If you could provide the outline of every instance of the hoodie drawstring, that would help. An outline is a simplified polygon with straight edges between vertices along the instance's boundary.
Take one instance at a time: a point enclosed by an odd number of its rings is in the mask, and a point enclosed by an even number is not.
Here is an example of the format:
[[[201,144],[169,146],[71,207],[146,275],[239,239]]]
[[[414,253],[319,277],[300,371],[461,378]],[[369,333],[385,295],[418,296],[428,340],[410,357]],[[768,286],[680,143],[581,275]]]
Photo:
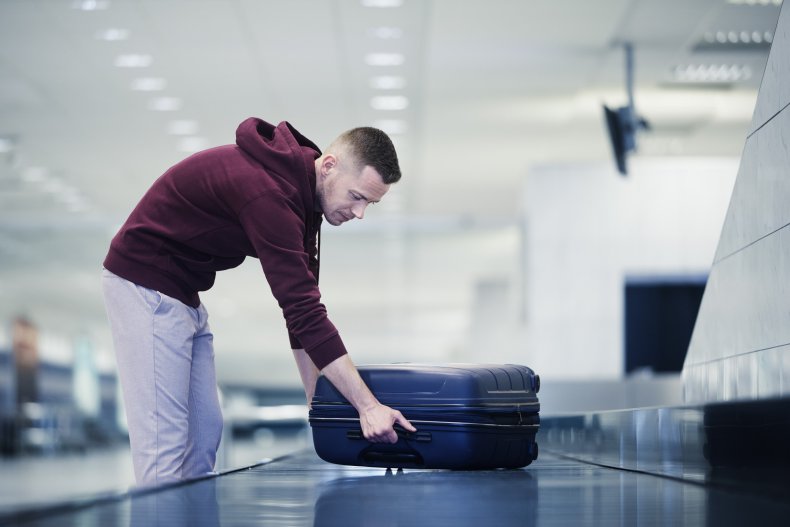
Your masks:
[[[319,281],[320,267],[321,243],[321,223],[319,223],[317,234],[317,247],[316,260],[317,264],[316,269],[316,285]]]

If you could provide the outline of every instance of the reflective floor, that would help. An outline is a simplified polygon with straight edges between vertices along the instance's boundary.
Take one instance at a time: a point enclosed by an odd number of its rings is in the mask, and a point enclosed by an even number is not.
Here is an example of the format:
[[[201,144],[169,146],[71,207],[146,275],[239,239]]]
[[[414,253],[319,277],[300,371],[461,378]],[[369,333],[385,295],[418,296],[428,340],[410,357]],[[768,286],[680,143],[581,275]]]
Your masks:
[[[434,526],[495,525],[544,526],[593,525],[708,525],[712,526],[784,524],[790,515],[790,503],[729,491],[725,491],[664,477],[596,466],[541,453],[539,460],[523,470],[473,472],[433,471],[388,472],[384,470],[336,466],[320,461],[310,449],[243,471],[71,510],[38,512],[38,517],[5,517],[2,525],[51,526],[244,526],[248,525],[287,526]]]
[[[64,453],[56,455],[30,455],[11,458],[0,457],[0,517],[21,509],[43,508],[58,503],[84,501],[101,496],[122,495],[135,485],[130,451],[128,443],[106,448],[88,450],[84,453]],[[258,463],[264,458],[275,458],[311,446],[312,442],[307,427],[273,431],[262,428],[253,438],[235,438],[230,441],[224,437],[217,462],[217,470],[221,472]]]

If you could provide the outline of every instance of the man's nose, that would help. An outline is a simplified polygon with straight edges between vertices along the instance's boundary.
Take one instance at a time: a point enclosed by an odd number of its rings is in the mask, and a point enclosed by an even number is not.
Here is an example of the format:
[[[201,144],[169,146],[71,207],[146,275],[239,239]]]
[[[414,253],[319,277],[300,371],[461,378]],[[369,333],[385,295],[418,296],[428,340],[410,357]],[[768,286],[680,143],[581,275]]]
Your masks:
[[[358,219],[363,219],[365,210],[368,204],[363,202],[361,202],[353,205],[351,210],[354,216]]]

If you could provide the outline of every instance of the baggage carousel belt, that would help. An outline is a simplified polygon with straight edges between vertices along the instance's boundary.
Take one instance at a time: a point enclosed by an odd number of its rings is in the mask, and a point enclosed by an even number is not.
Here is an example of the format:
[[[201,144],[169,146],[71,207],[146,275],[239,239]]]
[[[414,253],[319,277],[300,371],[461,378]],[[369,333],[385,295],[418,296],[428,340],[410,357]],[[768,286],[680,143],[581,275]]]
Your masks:
[[[586,464],[544,453],[529,468],[514,470],[468,471],[412,470],[400,471],[331,465],[320,460],[312,451],[304,451],[264,464],[210,478],[94,503],[84,503],[54,509],[22,512],[0,519],[0,524],[26,526],[224,526],[410,526],[516,525],[520,526],[615,525],[729,525],[783,523],[790,515],[790,503],[721,490],[668,478]]]

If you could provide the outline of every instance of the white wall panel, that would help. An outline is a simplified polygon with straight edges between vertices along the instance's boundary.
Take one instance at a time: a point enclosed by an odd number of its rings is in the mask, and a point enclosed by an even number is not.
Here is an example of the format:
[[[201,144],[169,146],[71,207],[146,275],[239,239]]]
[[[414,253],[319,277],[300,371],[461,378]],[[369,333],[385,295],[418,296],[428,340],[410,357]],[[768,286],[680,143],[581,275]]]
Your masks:
[[[737,159],[702,159],[680,158],[658,159],[634,158],[629,178],[622,178],[608,165],[557,165],[534,168],[528,176],[525,191],[527,242],[526,266],[527,330],[526,360],[547,378],[620,378],[623,374],[623,353],[624,285],[627,276],[704,276],[710,267],[737,169]]]

